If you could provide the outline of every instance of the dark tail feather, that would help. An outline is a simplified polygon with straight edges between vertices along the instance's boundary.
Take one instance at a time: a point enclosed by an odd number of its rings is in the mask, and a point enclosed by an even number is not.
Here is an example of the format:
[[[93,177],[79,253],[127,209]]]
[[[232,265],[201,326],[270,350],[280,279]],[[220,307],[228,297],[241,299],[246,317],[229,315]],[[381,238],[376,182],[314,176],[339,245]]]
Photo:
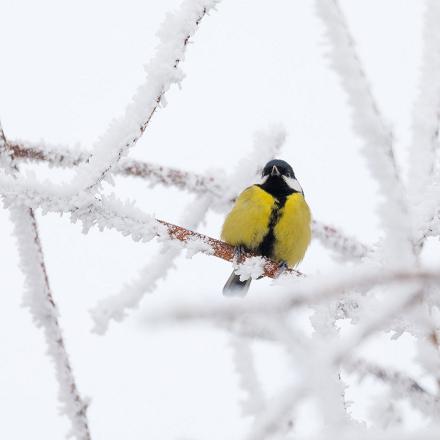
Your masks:
[[[251,281],[251,277],[245,281],[240,281],[240,276],[235,274],[234,270],[223,288],[223,296],[245,296],[248,292]]]

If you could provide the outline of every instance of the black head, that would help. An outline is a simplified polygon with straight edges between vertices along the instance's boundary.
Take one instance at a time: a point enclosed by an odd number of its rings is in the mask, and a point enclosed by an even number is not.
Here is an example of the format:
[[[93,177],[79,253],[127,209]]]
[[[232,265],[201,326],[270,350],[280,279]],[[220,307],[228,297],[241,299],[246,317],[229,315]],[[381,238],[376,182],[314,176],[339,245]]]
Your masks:
[[[291,166],[287,162],[277,159],[275,159],[268,162],[265,166],[262,173],[262,177],[271,176],[275,177],[276,176],[280,177],[283,176],[290,178],[295,178],[294,172]]]
[[[274,195],[287,194],[294,192],[304,193],[301,187],[295,176],[293,169],[286,161],[275,159],[268,162],[265,166],[262,172],[262,180],[261,187]]]

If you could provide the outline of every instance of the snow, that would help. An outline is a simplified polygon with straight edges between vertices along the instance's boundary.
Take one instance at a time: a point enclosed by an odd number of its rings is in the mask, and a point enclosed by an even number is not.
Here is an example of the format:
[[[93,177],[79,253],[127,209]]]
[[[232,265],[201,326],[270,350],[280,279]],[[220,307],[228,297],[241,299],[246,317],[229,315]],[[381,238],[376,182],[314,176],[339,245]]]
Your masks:
[[[32,209],[24,206],[10,206],[10,216],[14,229],[20,260],[20,265],[23,272],[26,284],[22,305],[30,310],[35,326],[43,328],[47,347],[47,353],[54,365],[59,388],[58,393],[61,414],[65,414],[70,420],[71,426],[69,434],[79,440],[90,440],[90,435],[87,414],[88,399],[84,399],[79,392],[66,348],[59,320],[59,314],[50,288],[47,271],[35,216]],[[10,174],[13,179],[18,171],[17,166],[9,153],[7,141],[0,125],[0,155],[3,159],[0,163]]]
[[[54,364],[59,387],[60,412],[70,418],[71,424],[70,435],[79,440],[89,440],[90,436],[86,412],[89,402],[88,398],[82,398],[78,391],[75,379],[67,352],[59,320],[59,314],[51,294],[49,286],[35,219],[28,208],[14,207],[10,209],[12,221],[15,227],[15,233],[21,261],[21,268],[26,278],[26,290],[23,300],[23,304],[30,312],[36,325],[43,328],[47,346],[47,353],[51,358]]]
[[[326,28],[326,34],[331,45],[329,53],[332,68],[341,76],[341,84],[348,97],[351,110],[353,130],[363,139],[363,146],[362,151],[372,175],[380,185],[381,199],[377,209],[381,219],[387,243],[383,248],[384,256],[388,265],[409,264],[413,263],[411,240],[411,222],[401,220],[408,217],[409,211],[394,152],[394,136],[388,124],[383,117],[373,93],[360,59],[356,52],[355,43],[348,29],[345,18],[337,0],[316,0],[317,13],[324,23]]]
[[[264,274],[264,267],[266,260],[262,257],[251,257],[246,259],[242,264],[241,262],[235,270],[235,273],[240,276],[240,280],[244,281],[250,278],[253,279],[257,279]]]
[[[179,65],[184,59],[184,55],[188,40],[195,32],[201,19],[211,10],[215,8],[219,0],[185,0],[181,5],[179,11],[168,14],[165,21],[157,33],[160,43],[153,58],[145,65],[146,79],[138,88],[130,103],[126,108],[122,117],[112,120],[107,129],[92,148],[92,154],[88,160],[76,168],[75,175],[71,182],[54,185],[49,182],[42,183],[32,178],[25,179],[22,184],[29,189],[35,186],[39,186],[43,194],[49,197],[59,195],[69,199],[74,198],[81,198],[86,194],[94,191],[99,187],[102,180],[106,178],[116,164],[141,137],[160,103],[164,104],[164,95],[172,85],[180,85],[183,80],[184,74]],[[69,210],[68,205],[63,205],[64,210]]]
[[[440,84],[436,80],[440,67],[440,57],[438,48],[440,47],[440,33],[437,26],[440,9],[438,2],[430,0],[425,3],[423,35],[424,45],[422,63],[419,80],[418,95],[413,111],[413,119],[412,136],[409,153],[409,165],[408,180],[409,196],[413,207],[416,227],[413,233],[416,240],[422,240],[422,245],[425,238],[423,226],[435,216],[437,211],[437,193],[436,188],[438,177],[436,169],[438,146],[438,136],[440,121]]]
[[[10,142],[46,155],[51,169],[26,158],[16,173],[11,155],[1,154],[0,190],[4,203],[0,215],[2,246],[2,330],[5,353],[0,364],[5,418],[0,429],[4,438],[58,438],[67,432],[77,438],[249,438],[326,438],[405,439],[438,437],[439,301],[438,241],[423,239],[439,233],[437,214],[438,171],[436,117],[436,5],[428,0],[425,25],[422,85],[413,115],[424,115],[424,122],[414,117],[410,159],[405,156],[401,113],[390,130],[382,109],[403,107],[397,96],[377,94],[384,63],[373,57],[389,55],[382,45],[363,46],[359,17],[380,28],[379,20],[386,20],[381,42],[386,46],[391,19],[394,33],[414,40],[417,33],[401,23],[395,3],[316,1],[320,22],[308,3],[226,4],[200,27],[200,45],[188,45],[204,14],[214,9],[217,1],[181,1],[176,12],[133,26],[140,13],[171,10],[170,0],[164,4],[130,6],[133,16],[123,21],[117,13],[104,41],[121,26],[122,35],[143,30],[142,39],[131,38],[125,47],[148,41],[152,52],[137,45],[132,58],[151,60],[135,79],[126,73],[133,70],[121,60],[117,65],[125,95],[112,106],[78,106],[89,121],[77,132],[82,145],[92,145],[92,150],[68,146],[77,139],[33,142],[29,124],[45,135],[44,120],[49,119],[54,132],[68,133],[75,117],[61,117],[77,95],[63,84],[65,105],[51,106],[51,80],[33,89],[45,88],[44,104],[25,88],[34,77],[19,82],[14,75],[30,71],[6,59],[2,77],[13,73],[13,81],[1,80],[2,116],[9,131],[20,139]],[[304,276],[283,275],[273,282],[263,277],[265,259],[253,256],[234,268],[242,279],[254,278],[248,297],[234,302],[220,294],[232,265],[214,257],[216,243],[204,237],[217,237],[226,211],[240,191],[258,180],[260,167],[274,157],[285,158],[295,169],[315,216],[313,244],[300,268]],[[53,379],[34,380],[35,353],[45,352],[57,371]],[[324,26],[331,49],[330,62],[342,81],[339,88],[323,60],[324,49],[318,44],[319,26]],[[21,309],[13,303],[24,282],[23,304],[43,333],[21,323]],[[407,64],[385,65],[396,84],[409,91],[401,76],[415,61],[410,58]],[[17,344],[35,333],[45,335],[26,355],[18,353]],[[179,242],[170,230],[173,223],[202,233]],[[85,54],[97,27],[107,23],[99,10],[80,52]],[[46,74],[61,66],[64,52],[77,56],[60,44],[60,52]],[[83,96],[88,96],[114,73],[107,65],[104,75]],[[156,40],[147,31],[160,20],[164,21]],[[50,409],[61,404],[61,417],[50,422]],[[22,35],[15,32],[12,42],[14,58]],[[118,86],[105,84],[104,95],[116,95]],[[26,36],[35,27],[21,14]],[[124,53],[107,44],[113,61]],[[52,31],[49,39],[55,46],[64,34],[59,27],[56,40]],[[90,58],[104,64],[104,49]],[[35,40],[47,29],[30,14],[39,27]],[[41,110],[25,116],[35,100]],[[125,105],[125,111],[104,130],[108,123]],[[84,35],[75,31],[75,47]],[[102,131],[95,143],[86,138]],[[67,76],[72,86],[80,75]],[[343,125],[351,117],[353,131]],[[188,50],[185,73],[180,69]],[[50,393],[58,386],[58,401]],[[7,147],[0,135],[0,152]],[[15,22],[6,16],[4,27]],[[134,84],[144,84],[133,94]],[[84,399],[78,388],[92,398]]]
[[[127,315],[127,310],[138,308],[141,301],[145,294],[154,292],[159,281],[167,276],[169,271],[174,267],[174,261],[179,255],[183,246],[164,238],[164,242],[157,256],[147,265],[142,269],[136,279],[122,288],[120,292],[100,301],[90,312],[95,322],[94,331],[102,335],[107,330],[110,320],[114,320],[121,322]],[[211,196],[205,196],[199,200],[191,203],[186,210],[181,223],[191,229],[196,229],[203,220],[211,202]],[[193,236],[185,245],[190,257],[199,252],[211,254],[212,250],[209,244]],[[164,235],[168,238],[168,234]]]

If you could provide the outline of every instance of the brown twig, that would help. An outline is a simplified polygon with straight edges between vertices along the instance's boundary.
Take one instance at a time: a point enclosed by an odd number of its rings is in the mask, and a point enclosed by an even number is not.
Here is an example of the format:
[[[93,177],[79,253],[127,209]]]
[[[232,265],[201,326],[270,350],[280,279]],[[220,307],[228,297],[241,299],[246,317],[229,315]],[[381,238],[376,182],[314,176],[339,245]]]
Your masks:
[[[210,192],[217,196],[221,193],[222,187],[214,178],[171,167],[149,163],[137,160],[122,158],[114,169],[115,174],[126,176],[148,179],[154,183],[158,183],[168,186],[175,186],[181,189],[197,193],[203,193]],[[15,158],[26,161],[44,162],[54,166],[63,167],[69,167],[76,166],[87,161],[91,154],[84,151],[76,152],[68,149],[52,148],[43,148],[39,146],[16,141],[10,143],[10,147],[13,152]]]
[[[184,228],[161,220],[157,220],[166,227],[170,238],[185,242],[192,240],[200,240],[209,245],[212,250],[210,254],[227,261],[233,261],[235,256],[234,251],[234,247],[224,242],[207,236]],[[272,278],[276,278],[279,274],[279,263],[264,257],[260,257],[264,259],[264,272],[262,276],[266,276]],[[258,256],[257,254],[250,252],[244,252],[240,262],[242,263],[249,258]],[[289,269],[284,272],[300,277],[305,276],[300,272],[293,269]]]
[[[215,178],[193,173],[183,170],[130,159],[122,159],[114,170],[116,174],[148,179],[154,183],[158,183],[168,186],[173,186],[199,194],[211,193],[218,198],[223,193],[222,186]],[[346,236],[341,230],[313,219],[312,225],[313,235],[325,246],[351,258],[360,259],[366,256],[372,249],[355,238]],[[87,159],[88,154],[84,152],[72,152],[67,149],[44,149],[35,145],[30,146],[20,142],[12,142],[11,147],[15,156],[22,160],[27,160],[45,162],[55,166],[68,167],[77,165]]]
[[[62,149],[58,148],[50,149],[44,149],[36,145],[23,143],[15,141],[8,141],[8,148],[12,153],[15,160],[25,160],[41,162],[46,162],[52,165],[63,167],[69,167],[78,165],[86,161],[90,155],[85,152],[75,152],[68,149]]]
[[[312,220],[312,236],[318,239],[322,244],[328,248],[338,252],[342,256],[349,257],[355,259],[361,259],[373,252],[373,249],[356,239],[356,238],[345,235],[341,230],[333,226],[328,225],[316,220]]]
[[[119,146],[115,163],[118,163],[124,155],[126,151],[134,146],[142,136],[149,124],[152,118],[158,109],[164,98],[167,89],[166,88],[165,84],[163,84],[160,91],[155,99],[155,103],[143,121],[139,126],[137,132],[133,134],[130,140],[122,145]],[[100,174],[95,182],[89,185],[86,189],[89,190],[97,186],[111,170],[114,166],[113,163],[109,163],[105,168],[101,170]],[[207,8],[204,6],[195,22],[197,28],[200,24],[200,23],[207,13]],[[190,34],[186,34],[183,40],[183,48],[186,48],[192,35]],[[173,67],[176,69],[181,62],[181,57],[175,59]]]
[[[17,206],[10,206],[11,216],[17,233],[19,253],[22,261],[22,266],[28,268],[24,273],[30,291],[35,295],[35,289],[41,289],[43,305],[35,307],[29,306],[31,313],[36,324],[43,327],[49,354],[53,360],[60,388],[59,395],[64,407],[64,411],[70,418],[72,425],[72,434],[79,440],[90,440],[91,436],[88,422],[87,411],[88,404],[87,400],[83,399],[78,389],[58,318],[58,308],[55,302],[50,284],[36,218],[33,208]],[[0,124],[0,155],[6,156],[9,162],[8,167],[14,173],[19,171],[18,167],[15,162],[15,151],[9,145]],[[35,279],[41,280],[41,286],[35,286]],[[31,243],[25,242],[27,235],[32,237]],[[39,299],[32,297],[31,303],[37,303]],[[29,259],[33,260],[30,264]]]
[[[358,375],[362,379],[366,374],[376,377],[377,379],[390,386],[394,394],[398,398],[407,398],[415,408],[419,409],[423,413],[438,416],[440,408],[440,400],[434,395],[421,386],[417,381],[401,372],[369,363],[369,362],[363,359],[349,360],[344,363],[345,368],[349,373]]]

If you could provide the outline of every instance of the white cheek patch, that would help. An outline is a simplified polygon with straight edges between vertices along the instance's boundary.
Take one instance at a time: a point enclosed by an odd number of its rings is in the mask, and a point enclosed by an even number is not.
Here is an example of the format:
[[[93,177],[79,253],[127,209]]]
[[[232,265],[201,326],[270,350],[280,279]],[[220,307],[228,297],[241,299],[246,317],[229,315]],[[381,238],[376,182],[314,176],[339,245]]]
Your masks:
[[[303,191],[301,186],[297,180],[293,178],[285,176],[283,176],[283,178],[287,185],[292,189],[303,194]]]

